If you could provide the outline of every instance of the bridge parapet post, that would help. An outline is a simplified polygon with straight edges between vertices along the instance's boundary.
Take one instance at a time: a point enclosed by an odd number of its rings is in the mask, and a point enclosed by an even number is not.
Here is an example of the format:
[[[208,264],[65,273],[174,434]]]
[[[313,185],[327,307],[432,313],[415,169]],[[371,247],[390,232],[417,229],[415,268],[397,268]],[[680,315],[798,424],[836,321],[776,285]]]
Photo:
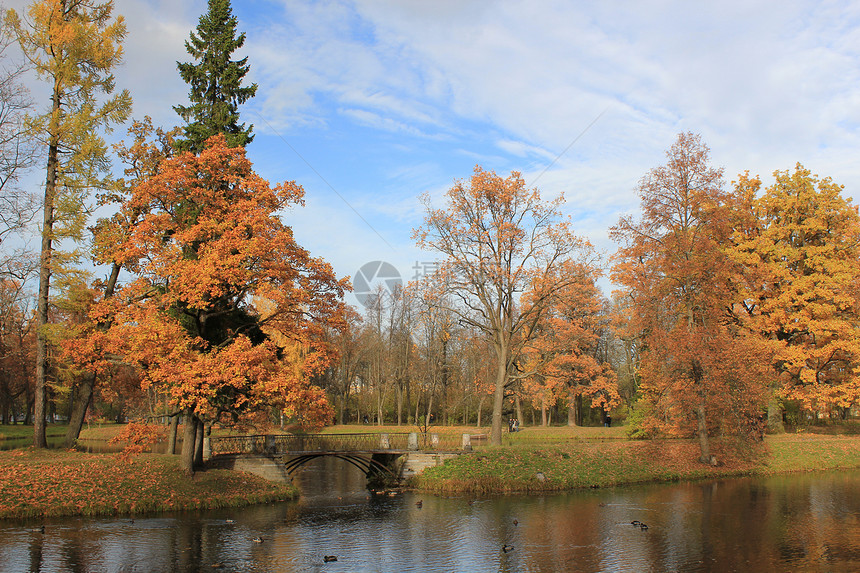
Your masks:
[[[380,440],[379,445],[380,449],[385,450],[391,449],[390,448],[390,444],[389,435],[387,434],[380,434]]]
[[[411,433],[409,433],[407,446],[407,450],[413,451],[417,451],[419,449],[418,444],[418,435],[415,431]]]
[[[268,453],[274,453],[276,449],[275,442],[275,435],[265,435],[265,451]]]
[[[467,433],[462,433],[462,449],[465,451],[472,451],[471,438],[471,434]]]
[[[431,449],[437,450],[439,447],[440,442],[439,435],[438,433],[431,433],[430,436],[430,441]]]

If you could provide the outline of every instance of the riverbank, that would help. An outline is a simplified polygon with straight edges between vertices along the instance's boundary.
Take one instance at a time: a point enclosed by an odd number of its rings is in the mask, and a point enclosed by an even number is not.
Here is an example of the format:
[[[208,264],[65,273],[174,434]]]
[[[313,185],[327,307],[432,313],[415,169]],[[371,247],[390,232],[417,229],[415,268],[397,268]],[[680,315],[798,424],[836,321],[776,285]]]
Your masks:
[[[629,440],[576,440],[541,446],[524,439],[521,443],[499,448],[487,447],[471,455],[464,455],[441,466],[429,468],[410,482],[414,488],[433,493],[471,493],[475,494],[549,492],[594,487],[600,488],[651,482],[666,482],[752,475],[765,475],[797,471],[817,471],[860,467],[860,438],[853,436],[788,434],[768,437],[765,442],[739,455],[714,443],[714,450],[720,465],[710,466],[696,462],[699,452],[697,444],[684,440],[633,441]]]
[[[252,475],[224,470],[210,470],[198,472],[191,479],[180,470],[178,457],[146,453],[128,460],[117,454],[91,454],[71,451],[24,449],[0,452],[0,519],[17,519],[79,515],[97,516],[236,507],[259,503],[296,498],[297,490],[289,485],[270,482]]]

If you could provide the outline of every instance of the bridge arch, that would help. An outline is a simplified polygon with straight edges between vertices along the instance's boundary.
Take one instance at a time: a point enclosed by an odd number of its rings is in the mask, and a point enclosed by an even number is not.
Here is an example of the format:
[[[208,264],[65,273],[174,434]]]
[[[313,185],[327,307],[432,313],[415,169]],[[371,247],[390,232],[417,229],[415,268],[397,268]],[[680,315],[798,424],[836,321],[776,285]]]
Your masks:
[[[378,459],[376,455],[372,454],[358,454],[346,452],[312,452],[293,456],[287,462],[285,454],[284,466],[287,472],[292,475],[294,471],[309,461],[322,457],[334,457],[347,462],[362,471],[365,475],[369,477],[375,474],[383,474],[396,479],[398,476],[396,471],[386,463]]]

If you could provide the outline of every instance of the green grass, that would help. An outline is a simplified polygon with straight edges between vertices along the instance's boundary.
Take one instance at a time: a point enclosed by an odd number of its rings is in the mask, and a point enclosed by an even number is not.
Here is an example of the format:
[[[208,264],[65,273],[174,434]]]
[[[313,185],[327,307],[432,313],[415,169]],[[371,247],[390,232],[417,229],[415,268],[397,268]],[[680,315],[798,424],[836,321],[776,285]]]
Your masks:
[[[593,441],[577,440],[540,446],[524,444],[498,448],[488,448],[470,455],[463,455],[440,466],[429,468],[413,479],[412,485],[420,489],[440,493],[466,492],[488,493],[557,491],[590,487],[605,487],[640,483],[700,479],[720,477],[853,468],[860,467],[860,438],[843,436],[809,436],[786,435],[767,438],[766,443],[738,454],[715,439],[712,446],[720,464],[715,467],[697,462],[699,447],[691,441],[681,440],[634,441],[630,440]]]
[[[7,440],[19,440],[32,442],[33,436],[33,425],[0,425],[0,441]],[[59,425],[51,424],[46,427],[46,434],[49,441],[60,441],[64,438],[66,430],[66,425]]]

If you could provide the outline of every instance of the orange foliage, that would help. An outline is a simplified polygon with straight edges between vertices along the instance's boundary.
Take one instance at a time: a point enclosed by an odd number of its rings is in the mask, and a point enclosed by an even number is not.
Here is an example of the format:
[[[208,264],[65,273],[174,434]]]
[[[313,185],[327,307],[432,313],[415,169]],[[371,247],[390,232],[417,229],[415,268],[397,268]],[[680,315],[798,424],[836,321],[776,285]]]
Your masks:
[[[132,457],[144,452],[150,450],[152,446],[158,443],[163,442],[166,438],[163,425],[143,424],[132,422],[124,426],[121,432],[109,440],[109,443],[127,443],[120,457],[128,462]]]
[[[35,360],[35,333],[34,322],[27,308],[27,297],[23,281],[7,278],[0,278],[0,421],[10,424],[13,420],[15,404],[20,403],[23,410],[23,404],[27,402],[27,396],[32,395],[34,390],[34,370],[32,365]]]
[[[541,279],[566,285],[559,293],[543,318],[537,325],[535,333],[526,349],[524,369],[530,374],[524,385],[525,392],[535,398],[535,403],[543,403],[560,398],[568,398],[570,402],[575,396],[587,396],[591,398],[593,407],[600,407],[607,411],[620,403],[615,374],[611,365],[598,359],[597,352],[604,306],[600,291],[595,281],[599,274],[598,270],[588,265],[567,261],[559,271]],[[540,292],[543,288],[537,284],[533,292]],[[564,280],[559,279],[558,274],[565,274]]]
[[[732,212],[723,186],[722,171],[708,166],[708,149],[696,135],[683,133],[667,153],[668,163],[651,171],[639,184],[643,215],[640,223],[624,217],[612,230],[613,237],[622,245],[614,258],[613,281],[624,286],[631,303],[627,335],[636,334],[642,338],[641,389],[654,405],[656,415],[665,428],[698,435],[704,461],[709,458],[708,435],[717,430],[747,436],[755,434],[766,397],[769,368],[769,346],[739,326],[732,311],[739,298],[736,288],[739,271],[723,249],[731,235]]]
[[[101,255],[133,271],[138,277],[118,290],[114,298],[101,300],[90,313],[96,323],[113,321],[110,329],[92,332],[78,343],[78,355],[94,368],[103,368],[117,356],[138,367],[144,389],[151,386],[168,395],[174,405],[212,421],[225,413],[235,415],[276,406],[308,426],[319,427],[333,415],[322,390],[308,383],[328,365],[334,355],[323,334],[326,327],[342,327],[344,280],[337,280],[330,266],[301,248],[276,214],[281,210],[302,203],[303,190],[292,181],[272,187],[255,173],[242,148],[226,148],[223,136],[214,136],[198,157],[187,152],[161,161],[153,174],[136,182],[115,221],[104,230],[111,239],[100,243]],[[266,300],[265,314],[254,304]]]

